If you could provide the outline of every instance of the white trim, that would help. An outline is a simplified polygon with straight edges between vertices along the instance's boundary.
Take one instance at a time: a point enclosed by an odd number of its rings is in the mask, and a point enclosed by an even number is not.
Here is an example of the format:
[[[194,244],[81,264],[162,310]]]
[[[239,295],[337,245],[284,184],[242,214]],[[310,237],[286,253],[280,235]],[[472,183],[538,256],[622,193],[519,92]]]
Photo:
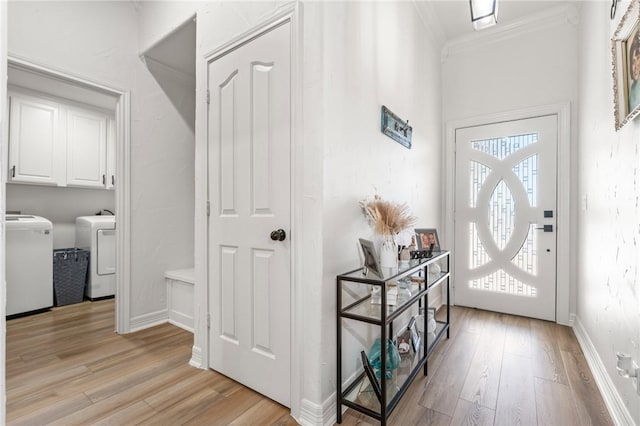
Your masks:
[[[630,413],[611,378],[607,372],[606,368],[579,317],[576,316],[573,329],[596,383],[615,425],[634,425],[635,423]]]
[[[130,332],[132,327],[131,322],[131,227],[131,208],[130,203],[131,181],[131,149],[130,92],[125,92],[120,96],[116,109],[116,130],[117,134],[116,153],[116,178],[115,183],[116,209],[116,239],[117,243],[116,256],[116,332],[122,334]]]
[[[570,104],[566,102],[486,115],[465,119],[446,122],[446,145],[443,150],[444,157],[443,161],[444,167],[443,176],[445,191],[442,213],[446,246],[452,248],[451,253],[455,253],[454,241],[455,189],[455,129],[549,115],[558,115],[558,142],[557,217],[556,302],[556,323],[569,325],[571,316],[571,302],[575,297],[574,275],[571,266],[571,230],[570,226],[572,189],[570,177],[571,163]],[[451,304],[455,305],[455,256],[451,255],[450,263],[452,275],[452,285]]]
[[[194,367],[202,369],[206,369],[203,359],[202,354],[202,349],[199,347],[194,345],[192,348],[192,356],[188,364]]]
[[[176,319],[169,318],[167,322],[171,324],[188,332],[192,333],[194,332],[193,328],[186,324],[193,319],[183,314],[178,313],[174,312],[169,315],[174,317],[175,315]],[[192,353],[193,355],[193,348]]]
[[[288,2],[281,7],[269,18],[202,56],[197,58],[196,83],[197,100],[196,115],[196,181],[195,232],[194,345],[190,364],[202,368],[209,368],[209,338],[206,318],[209,312],[208,265],[208,220],[206,214],[208,172],[206,91],[207,87],[207,67],[210,62],[269,30],[287,22],[291,23],[291,67],[292,115],[291,119],[292,133],[291,160],[292,170],[291,229],[300,229],[303,225],[303,214],[302,203],[304,198],[303,189],[304,174],[303,161],[303,110],[303,85],[302,72],[303,56],[302,5],[298,2]],[[291,416],[298,418],[302,409],[303,370],[302,359],[304,353],[302,319],[304,315],[303,290],[301,285],[304,281],[301,268],[303,257],[298,248],[302,246],[302,232],[291,232],[291,342],[291,373],[290,394]]]
[[[130,322],[130,332],[135,332],[169,322],[168,318],[169,318],[168,310],[166,308],[161,310],[149,313],[132,318]]]
[[[8,62],[12,67],[103,93],[117,98],[115,115],[117,124],[116,169],[116,182],[115,189],[117,222],[116,229],[116,242],[117,246],[116,263],[116,333],[127,333],[131,330],[130,317],[130,284],[131,280],[130,261],[130,156],[131,135],[130,96],[129,92],[84,78],[71,73],[39,65],[27,59],[13,55],[9,55]]]
[[[336,408],[337,394],[334,392],[324,401],[322,405],[317,404],[305,399],[301,400],[301,405],[299,417],[294,416],[295,420],[302,425],[307,426],[329,426],[335,424],[337,417]]]
[[[7,2],[3,1],[0,4],[0,81],[4,83],[0,90],[0,195],[0,240],[0,341],[2,342],[0,350],[0,424],[6,424],[6,299],[5,237],[6,190],[8,153],[8,127],[7,123],[8,113],[7,108],[8,104],[7,99],[6,85],[8,72],[7,68],[8,58],[8,24],[8,9]]]
[[[530,33],[542,31],[549,28],[562,25],[570,24],[577,25],[579,21],[579,14],[577,8],[573,5],[563,5],[552,7],[539,13],[533,14],[523,19],[507,24],[501,24],[481,32],[476,32],[453,39],[445,43],[442,49],[442,54],[443,62],[449,56],[470,50],[500,42],[525,35]]]

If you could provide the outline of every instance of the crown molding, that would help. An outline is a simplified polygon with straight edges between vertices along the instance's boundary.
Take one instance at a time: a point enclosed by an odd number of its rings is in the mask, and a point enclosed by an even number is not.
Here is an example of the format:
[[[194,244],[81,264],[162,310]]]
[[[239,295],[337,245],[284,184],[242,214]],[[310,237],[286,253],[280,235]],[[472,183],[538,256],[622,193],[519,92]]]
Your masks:
[[[436,16],[437,16],[434,8],[430,2],[413,0],[413,3],[419,18],[427,32],[429,33],[432,39],[436,44],[437,46],[441,46],[445,45],[446,37],[442,26]]]
[[[527,34],[541,31],[553,27],[569,24],[576,26],[579,22],[579,12],[577,7],[573,5],[561,5],[532,15],[520,20],[504,25],[498,25],[489,29],[456,38],[446,42],[442,49],[442,61],[445,62],[447,57],[472,49],[497,43]]]

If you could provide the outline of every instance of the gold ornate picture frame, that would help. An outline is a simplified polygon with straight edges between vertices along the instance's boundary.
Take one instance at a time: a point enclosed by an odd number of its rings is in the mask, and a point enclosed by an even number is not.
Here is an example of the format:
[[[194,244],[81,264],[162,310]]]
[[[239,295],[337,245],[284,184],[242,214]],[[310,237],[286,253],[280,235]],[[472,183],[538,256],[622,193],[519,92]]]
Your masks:
[[[614,92],[614,114],[616,131],[640,114],[640,0],[632,0],[616,29],[611,40],[613,88]]]

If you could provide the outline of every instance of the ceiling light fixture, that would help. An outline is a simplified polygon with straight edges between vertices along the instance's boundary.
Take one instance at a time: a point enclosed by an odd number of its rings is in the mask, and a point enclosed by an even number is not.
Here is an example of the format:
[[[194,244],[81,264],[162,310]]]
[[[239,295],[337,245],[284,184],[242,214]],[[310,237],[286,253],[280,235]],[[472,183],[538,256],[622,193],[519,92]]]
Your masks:
[[[479,30],[490,27],[497,24],[497,19],[498,9],[497,0],[470,0],[471,19],[474,30]]]

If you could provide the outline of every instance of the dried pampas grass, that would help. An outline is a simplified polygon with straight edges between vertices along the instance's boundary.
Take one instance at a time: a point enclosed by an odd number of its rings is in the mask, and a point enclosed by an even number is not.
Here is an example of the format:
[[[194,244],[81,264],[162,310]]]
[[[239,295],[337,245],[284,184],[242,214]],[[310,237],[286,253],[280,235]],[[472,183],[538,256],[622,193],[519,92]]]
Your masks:
[[[377,194],[373,200],[364,200],[360,202],[366,217],[367,217],[373,227],[375,232],[381,235],[394,235],[413,226],[416,222],[417,218],[412,215],[408,206],[406,203],[399,203],[382,200]]]

